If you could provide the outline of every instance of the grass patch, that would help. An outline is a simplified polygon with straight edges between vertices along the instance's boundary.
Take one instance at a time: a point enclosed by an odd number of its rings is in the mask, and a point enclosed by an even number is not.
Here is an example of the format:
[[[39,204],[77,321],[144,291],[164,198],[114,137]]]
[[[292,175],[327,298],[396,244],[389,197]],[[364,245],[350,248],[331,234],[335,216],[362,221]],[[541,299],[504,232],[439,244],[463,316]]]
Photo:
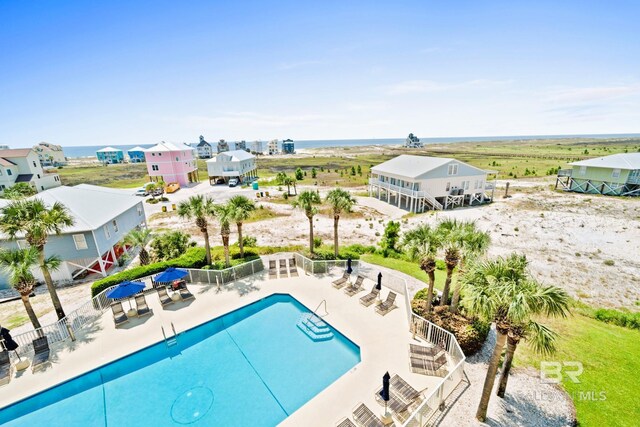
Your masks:
[[[262,206],[252,212],[250,218],[244,222],[247,223],[256,222],[260,221],[267,220],[278,217],[287,216],[286,214],[276,212],[272,209],[268,207]]]
[[[26,323],[30,322],[29,316],[20,314],[16,314],[16,315],[10,317],[3,323],[3,327],[10,329],[21,326]]]
[[[397,270],[413,277],[425,283],[425,288],[428,283],[428,277],[426,273],[420,269],[416,263],[399,259],[391,258],[386,258],[381,255],[375,254],[364,254],[359,258],[363,261],[370,263]],[[440,290],[444,287],[444,283],[446,278],[446,272],[441,270],[435,270],[435,288]],[[452,281],[452,286],[455,286],[455,274]]]
[[[562,383],[566,391],[571,395],[576,406],[578,420],[581,426],[622,425],[636,425],[640,415],[640,407],[637,402],[637,374],[640,370],[640,332],[605,323],[585,316],[574,311],[574,315],[566,319],[549,319],[544,322],[560,334],[557,343],[558,353],[541,360],[560,361],[576,361],[582,363],[584,370],[579,377],[579,383],[575,383],[565,376]],[[518,348],[515,359],[518,365],[539,367],[540,358],[525,344]],[[598,399],[600,392],[604,392],[607,399],[596,401],[587,399],[593,392]]]

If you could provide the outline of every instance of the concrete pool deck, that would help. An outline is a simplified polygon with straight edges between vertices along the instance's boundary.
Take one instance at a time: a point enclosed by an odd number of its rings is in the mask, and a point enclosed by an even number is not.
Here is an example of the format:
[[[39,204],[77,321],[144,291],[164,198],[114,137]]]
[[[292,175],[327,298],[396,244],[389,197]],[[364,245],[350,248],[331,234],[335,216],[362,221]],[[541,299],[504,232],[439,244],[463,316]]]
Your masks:
[[[321,426],[334,425],[340,418],[351,415],[353,408],[360,402],[364,402],[376,415],[381,415],[385,409],[375,401],[374,394],[381,386],[383,374],[388,370],[391,375],[399,374],[412,386],[420,391],[433,389],[442,378],[417,374],[410,372],[408,344],[419,342],[410,335],[407,319],[408,310],[402,297],[395,300],[398,307],[383,317],[377,314],[373,306],[365,307],[359,303],[359,298],[369,292],[374,282],[365,279],[366,290],[352,297],[332,287],[331,282],[340,274],[317,276],[306,275],[299,268],[299,277],[268,280],[266,271],[234,282],[219,289],[214,285],[188,285],[196,298],[186,302],[177,302],[163,310],[155,293],[147,294],[147,301],[154,314],[141,319],[133,318],[120,328],[115,329],[110,311],[106,312],[99,320],[86,326],[74,342],[66,341],[52,349],[52,364],[44,370],[33,374],[30,369],[14,375],[10,383],[0,389],[0,408],[163,340],[162,326],[168,335],[172,334],[171,323],[180,332],[194,327],[274,293],[290,294],[312,311],[325,299],[328,314],[322,318],[361,347],[361,362],[301,407],[282,422],[281,426]],[[389,290],[384,287],[381,293],[384,299]],[[325,314],[321,307],[317,314]]]

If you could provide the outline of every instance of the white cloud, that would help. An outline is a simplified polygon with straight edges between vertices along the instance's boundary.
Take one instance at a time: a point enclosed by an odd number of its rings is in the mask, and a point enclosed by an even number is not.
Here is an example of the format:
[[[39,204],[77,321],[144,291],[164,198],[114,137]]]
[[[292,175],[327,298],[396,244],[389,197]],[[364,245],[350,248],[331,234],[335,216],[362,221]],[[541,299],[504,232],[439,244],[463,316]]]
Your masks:
[[[400,82],[387,87],[386,92],[391,95],[398,95],[418,93],[426,93],[465,89],[468,90],[476,89],[481,90],[495,88],[496,86],[507,85],[511,83],[511,79],[502,81],[498,80],[478,79],[473,80],[460,82],[439,82],[431,80],[412,80]]]

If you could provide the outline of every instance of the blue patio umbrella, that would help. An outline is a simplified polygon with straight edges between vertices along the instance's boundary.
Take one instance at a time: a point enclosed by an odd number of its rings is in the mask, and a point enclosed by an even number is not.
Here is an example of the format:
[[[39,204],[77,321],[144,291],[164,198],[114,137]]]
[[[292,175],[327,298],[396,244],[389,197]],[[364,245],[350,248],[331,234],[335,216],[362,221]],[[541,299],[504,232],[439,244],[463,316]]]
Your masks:
[[[389,390],[390,386],[390,375],[387,371],[383,377],[383,386],[381,392],[380,390],[380,395],[383,400],[384,400],[385,404],[385,415],[387,412],[387,403],[390,399],[390,394]]]
[[[169,267],[163,272],[154,277],[155,282],[164,283],[169,283],[183,278],[189,274],[186,270],[178,269],[173,267]]]
[[[347,267],[346,272],[349,274],[351,274],[353,270],[352,267],[352,261],[350,257],[347,260]]]
[[[124,298],[129,297],[141,291],[145,288],[145,284],[141,282],[126,281],[119,284],[113,288],[106,292],[107,298],[113,299]],[[130,307],[131,309],[131,302]]]

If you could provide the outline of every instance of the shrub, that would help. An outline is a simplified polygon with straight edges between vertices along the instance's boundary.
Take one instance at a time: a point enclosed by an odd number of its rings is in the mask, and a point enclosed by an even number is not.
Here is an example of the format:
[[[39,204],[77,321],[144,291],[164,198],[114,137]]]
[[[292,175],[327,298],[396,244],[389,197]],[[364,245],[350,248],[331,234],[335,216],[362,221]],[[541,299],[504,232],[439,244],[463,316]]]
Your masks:
[[[257,245],[257,238],[252,236],[243,236],[243,245],[246,247],[256,247]]]
[[[616,263],[612,260],[606,260],[602,263],[604,263],[604,265],[609,266],[614,266],[615,264]]]
[[[314,237],[313,240],[313,244],[314,248],[318,248],[322,246],[322,239],[319,237]]]
[[[396,250],[396,246],[398,242],[400,234],[400,223],[393,221],[389,221],[386,226],[384,232],[384,236],[381,242],[381,247],[387,249]]]
[[[156,199],[150,198],[151,199],[146,199],[145,202],[151,204],[156,204],[160,202]]]
[[[153,263],[145,266],[138,266],[112,275],[96,281],[92,284],[91,289],[92,297],[98,294],[109,287],[116,285],[124,281],[131,281],[146,276],[158,273],[169,267],[194,268],[200,268],[206,264],[206,256],[204,248],[198,247],[192,247],[187,250],[180,256],[171,260]]]
[[[595,319],[607,323],[611,323],[616,325],[633,329],[640,329],[640,313],[625,312],[613,309],[597,309],[594,314]]]
[[[195,246],[195,242],[190,241],[190,236],[184,232],[178,231],[170,231],[157,235],[152,241],[150,245],[154,261],[160,261],[173,259],[178,257],[187,250],[188,247]]]

